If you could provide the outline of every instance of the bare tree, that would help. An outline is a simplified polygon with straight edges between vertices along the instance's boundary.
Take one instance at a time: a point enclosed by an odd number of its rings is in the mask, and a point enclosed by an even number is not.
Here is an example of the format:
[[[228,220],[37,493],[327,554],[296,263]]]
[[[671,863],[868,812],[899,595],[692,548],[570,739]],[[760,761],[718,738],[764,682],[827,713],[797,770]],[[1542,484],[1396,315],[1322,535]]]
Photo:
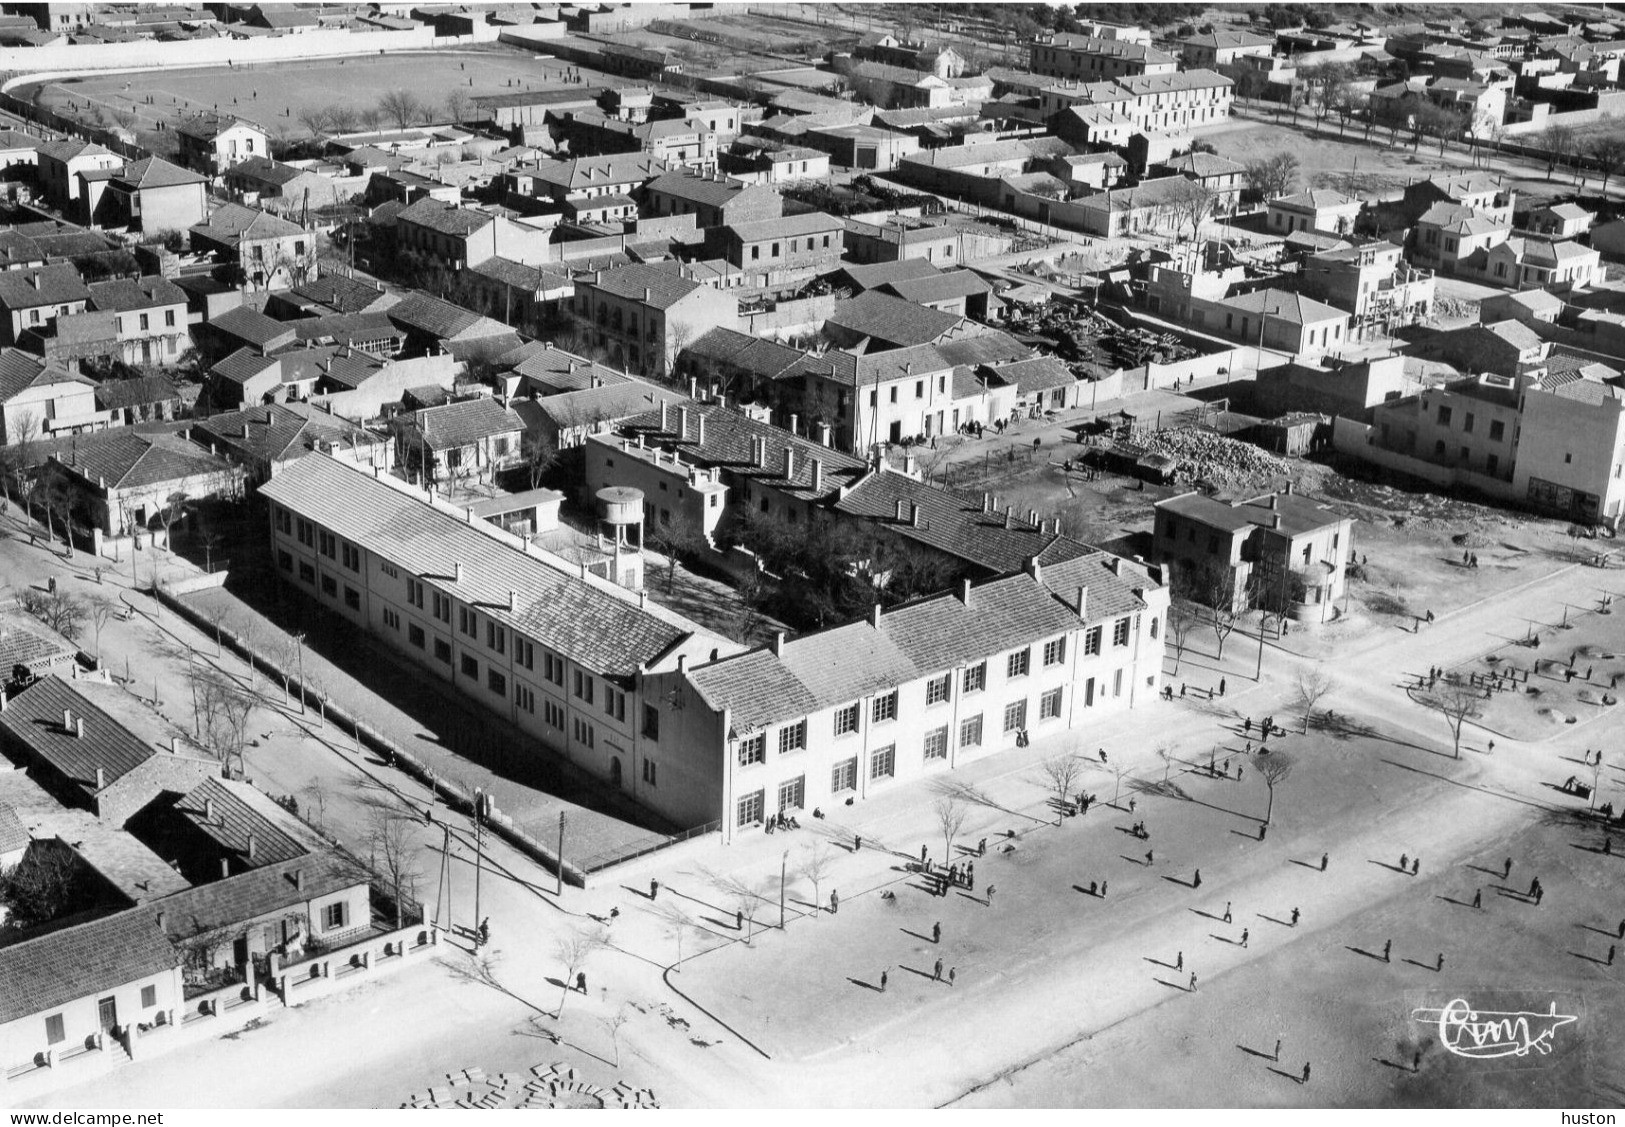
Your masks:
[[[394,903],[396,928],[404,927],[406,901],[414,898],[421,875],[416,844],[413,835],[414,820],[386,805],[374,806],[368,828],[368,841],[373,867],[384,878],[390,897]],[[325,821],[325,800],[321,800],[317,808]]]
[[[813,900],[815,919],[822,915],[822,908],[821,884],[833,867],[834,856],[825,842],[821,840],[814,842],[807,850],[799,864],[797,873],[810,882],[813,888]]]
[[[1215,568],[1206,578],[1206,612],[1209,624],[1215,635],[1217,647],[1216,659],[1222,663],[1225,642],[1236,626],[1239,616],[1237,609],[1233,568]]]
[[[1298,178],[1299,160],[1295,153],[1281,152],[1249,162],[1245,166],[1244,176],[1250,187],[1266,201],[1290,194]]]
[[[1307,733],[1315,705],[1335,687],[1335,681],[1321,669],[1300,670],[1296,679],[1296,699],[1302,710],[1302,733]]]
[[[1286,753],[1275,752],[1266,756],[1260,755],[1255,763],[1268,789],[1268,805],[1264,822],[1269,825],[1272,821],[1273,805],[1276,788],[1285,782],[1292,770],[1294,762]]]
[[[451,124],[459,124],[469,118],[472,105],[472,100],[464,88],[454,86],[445,97],[443,105]]]
[[[227,614],[227,607],[223,603],[215,601],[208,601],[202,608],[202,614],[212,629],[214,636],[217,657],[223,656],[223,624]]]
[[[1554,124],[1549,126],[1540,133],[1537,139],[1541,149],[1545,154],[1547,163],[1546,178],[1550,180],[1556,167],[1569,155],[1573,152],[1575,145],[1575,133],[1571,126]]]
[[[952,855],[953,842],[960,832],[968,814],[968,808],[962,800],[952,797],[942,797],[933,804],[933,810],[939,830],[944,834],[944,864],[947,864]]]
[[[100,637],[103,629],[110,620],[114,612],[114,602],[105,596],[94,596],[86,601],[86,613],[92,628],[95,640],[97,665],[101,665]]]
[[[1461,735],[1466,721],[1482,717],[1482,703],[1480,690],[1460,680],[1459,675],[1452,673],[1434,689],[1419,695],[1420,702],[1437,711],[1444,717],[1453,737],[1455,758],[1460,758]]]
[[[1197,238],[1202,223],[1214,213],[1220,197],[1214,190],[1200,180],[1187,179],[1182,183],[1174,185],[1166,199],[1166,205],[1177,224],[1190,224],[1192,240]]]
[[[1617,173],[1625,162],[1625,138],[1613,133],[1608,133],[1592,138],[1587,145],[1587,154],[1597,165],[1603,176],[1601,190],[1606,198],[1609,183],[1613,175]]]
[[[303,808],[307,813],[307,819],[320,830],[325,830],[327,821],[326,814],[328,797],[326,787],[319,783],[313,782],[302,788],[299,793],[303,801]]]
[[[387,92],[380,97],[377,103],[377,109],[384,118],[391,121],[399,128],[404,129],[413,124],[423,112],[422,107],[416,96],[407,91],[398,89]]]
[[[173,555],[173,548],[171,531],[173,526],[184,514],[189,495],[185,490],[186,481],[182,480],[182,488],[170,494],[159,512],[160,519],[165,530],[165,546]]]
[[[654,520],[645,526],[645,538],[649,547],[667,558],[665,585],[666,594],[670,594],[674,587],[676,571],[680,555],[698,548],[704,541],[699,529],[688,515],[680,511],[673,514],[670,520]]]
[[[1177,745],[1172,740],[1164,740],[1156,746],[1155,751],[1158,757],[1164,762],[1165,767],[1163,783],[1167,784],[1172,765],[1176,760]]]
[[[1176,660],[1173,673],[1176,677],[1179,671],[1183,653],[1187,647],[1191,633],[1201,622],[1200,614],[1195,606],[1185,599],[1177,599],[1172,602],[1167,621],[1167,636],[1174,650]]]
[[[560,453],[555,443],[546,435],[535,432],[527,431],[522,440],[521,449],[531,489],[540,488],[547,473],[557,461]]]
[[[60,591],[54,594],[47,594],[27,587],[19,597],[19,606],[71,642],[75,642],[80,638],[87,615],[86,607],[81,601]]]
[[[332,114],[326,107],[309,106],[300,110],[298,120],[319,144],[329,133],[332,128]]]
[[[665,924],[665,933],[676,940],[677,958],[673,968],[677,973],[681,973],[683,961],[683,938],[689,930],[702,930],[680,902],[673,898],[669,897],[660,901],[654,908],[654,912]]]
[[[1082,762],[1076,754],[1068,753],[1049,758],[1043,761],[1041,767],[1044,778],[1055,797],[1059,811],[1064,811],[1069,802],[1074,790],[1081,781],[1083,770]]]
[[[370,131],[376,130],[385,119],[385,114],[375,106],[367,106],[356,111],[356,116],[362,128]]]
[[[614,1067],[619,1067],[619,1047],[618,1038],[620,1030],[630,1019],[630,1011],[625,1004],[611,1016],[602,1020],[610,1034]]]
[[[603,933],[597,930],[584,930],[578,927],[570,930],[555,940],[555,955],[564,969],[563,984],[560,1003],[554,1019],[562,1017],[565,1001],[578,975],[584,972],[587,963],[592,955],[606,944]]]
[[[336,133],[345,133],[352,132],[356,129],[358,122],[358,115],[355,108],[346,103],[339,103],[326,108],[327,121],[331,130]]]

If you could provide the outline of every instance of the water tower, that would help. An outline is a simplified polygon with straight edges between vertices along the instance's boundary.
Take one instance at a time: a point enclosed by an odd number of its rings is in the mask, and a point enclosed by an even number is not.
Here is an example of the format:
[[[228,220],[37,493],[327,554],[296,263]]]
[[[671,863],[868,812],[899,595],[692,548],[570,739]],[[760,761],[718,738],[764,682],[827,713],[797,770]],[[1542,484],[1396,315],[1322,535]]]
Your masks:
[[[600,550],[611,557],[610,575],[613,581],[622,586],[638,589],[642,587],[642,556],[644,512],[644,492],[630,487],[607,487],[598,491],[596,495],[603,509],[599,522],[598,533]]]

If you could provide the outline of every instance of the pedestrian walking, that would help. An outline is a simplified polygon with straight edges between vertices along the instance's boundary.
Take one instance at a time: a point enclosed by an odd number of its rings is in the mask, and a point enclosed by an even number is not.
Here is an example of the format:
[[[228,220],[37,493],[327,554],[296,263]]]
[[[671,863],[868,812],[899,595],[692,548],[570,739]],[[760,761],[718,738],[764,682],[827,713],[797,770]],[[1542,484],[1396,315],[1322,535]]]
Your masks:
[[[1108,881],[1102,879],[1101,883],[1100,894],[1101,898],[1106,898]]]
[[[1227,900],[1224,912],[1224,922],[1228,924],[1232,922],[1232,902]]]
[[[934,944],[939,944],[941,935],[941,926],[940,922],[933,923],[932,935]]]
[[[1227,683],[1225,678],[1221,677],[1221,680],[1219,684],[1219,694],[1221,697],[1225,696],[1226,692]]]
[[[1311,1066],[1309,1062],[1305,1062],[1302,1074],[1302,1083],[1306,1084],[1309,1082],[1311,1074]]]
[[[1527,895],[1527,896],[1532,898],[1535,894],[1539,886],[1538,878],[1532,878]]]
[[[974,862],[968,862],[966,866],[965,875],[967,884],[973,887],[974,881]]]
[[[933,981],[942,981],[943,962],[939,957],[935,962],[933,972]]]
[[[578,972],[576,980],[576,987],[578,991],[585,995],[587,992],[587,980],[584,972]]]
[[[1241,945],[1244,949],[1248,947],[1249,943],[1249,930],[1244,927],[1241,937]]]
[[[854,835],[853,852],[855,853],[861,851],[863,840],[861,835]]]
[[[928,846],[922,845],[920,860],[922,864],[926,864],[928,857]]]
[[[1176,971],[1183,971],[1183,955],[1182,950],[1177,953],[1176,960],[1176,965],[1175,967]]]
[[[1504,862],[1503,880],[1509,878],[1511,869],[1513,866],[1513,858],[1507,857]]]
[[[951,988],[955,986],[956,972],[956,968],[950,966],[948,973],[948,983]]]
[[[1089,888],[1089,893],[1092,897],[1098,895],[1098,885],[1096,881],[1091,881]]]
[[[744,917],[743,916],[742,910],[736,910],[736,930],[743,930]]]
[[[1608,952],[1607,963],[1606,965],[1611,966],[1614,964],[1616,953],[1616,946],[1611,944]]]
[[[1145,855],[1146,859],[1146,864],[1149,866],[1154,865],[1154,850],[1148,850]]]
[[[1250,735],[1252,727],[1252,722],[1250,716],[1249,716],[1244,719],[1244,734]]]
[[[1402,853],[1399,863],[1399,868],[1401,872],[1408,872],[1409,868],[1409,859],[1407,854]]]
[[[1385,941],[1384,947],[1383,958],[1385,962],[1391,961],[1391,954],[1392,940],[1390,939]]]
[[[1328,853],[1323,853],[1320,863],[1320,871],[1324,872],[1327,871],[1329,857]]]
[[[1244,771],[1243,765],[1239,764],[1238,765],[1236,778],[1238,783],[1242,780]],[[1250,743],[1247,750],[1250,754]]]
[[[829,909],[831,914],[837,914],[839,902],[838,892],[832,889],[829,902]]]
[[[1437,953],[1435,972],[1442,972],[1442,968],[1444,960],[1444,956],[1442,952]]]
[[[1474,896],[1472,906],[1475,909],[1482,909],[1482,889],[1476,889]],[[1624,920],[1621,924],[1625,924]]]
[[[651,879],[650,884],[650,890],[649,897],[651,901],[656,900],[660,886],[657,879]]]
[[[1543,899],[1544,890],[1542,886],[1537,882],[1535,897],[1536,906],[1540,905]]]
[[[1279,1063],[1282,1044],[1282,1038],[1277,1038],[1274,1051],[1273,1059]]]
[[[1617,938],[1625,939],[1625,918],[1622,918],[1619,923],[1618,928]]]
[[[1419,1072],[1422,1055],[1421,1051],[1419,1050],[1413,1053],[1413,1072]]]
[[[1103,764],[1108,762],[1108,757],[1104,748],[1100,748],[1098,751],[1098,755],[1100,760]]]
[[[1194,872],[1192,887],[1195,888],[1200,888],[1202,882],[1201,877],[1200,870],[1196,869]]]
[[[880,977],[880,992],[885,993],[887,988],[889,975],[887,970],[883,970]]]
[[[1264,841],[1267,833],[1267,824],[1261,822],[1259,826],[1258,835],[1258,841]]]
[[[1131,814],[1135,812],[1138,799],[1131,797],[1129,804],[1129,807]]]
[[[1413,858],[1411,874],[1414,876],[1419,875],[1420,863],[1420,859],[1418,855],[1417,857]]]
[[[984,856],[986,852],[987,840],[984,836],[978,843],[978,856]]]
[[[987,889],[985,896],[986,905],[990,907],[992,902],[995,890],[995,886],[990,884]]]

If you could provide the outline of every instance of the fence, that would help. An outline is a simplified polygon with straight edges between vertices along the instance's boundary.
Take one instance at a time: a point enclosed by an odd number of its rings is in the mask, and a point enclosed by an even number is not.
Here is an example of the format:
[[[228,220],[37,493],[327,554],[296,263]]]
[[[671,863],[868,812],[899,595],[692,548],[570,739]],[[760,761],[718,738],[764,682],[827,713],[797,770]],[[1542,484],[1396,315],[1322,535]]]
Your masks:
[[[674,835],[652,835],[644,845],[627,848],[626,844],[594,854],[580,862],[583,872],[589,875],[599,873],[607,869],[620,866],[640,858],[699,837],[719,832],[722,824],[720,820],[715,820]]]
[[[284,964],[278,956],[273,956],[269,974],[285,1007],[301,1004],[348,987],[361,978],[399,968],[438,945],[438,929],[426,921],[380,934],[370,935],[360,941]]]

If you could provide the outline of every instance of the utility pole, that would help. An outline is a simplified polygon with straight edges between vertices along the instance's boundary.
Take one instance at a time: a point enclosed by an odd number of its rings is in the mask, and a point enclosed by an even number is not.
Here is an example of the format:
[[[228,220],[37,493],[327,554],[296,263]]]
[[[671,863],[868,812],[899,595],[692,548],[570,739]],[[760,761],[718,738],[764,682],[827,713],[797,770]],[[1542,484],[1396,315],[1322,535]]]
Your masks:
[[[434,922],[437,927],[440,923],[441,907],[442,903],[446,911],[446,921],[443,929],[449,934],[453,927],[453,917],[451,899],[451,872],[449,864],[449,844],[450,828],[449,823],[443,823],[442,859],[440,873],[437,879],[437,901]]]
[[[781,882],[779,902],[779,930],[785,930],[785,899],[786,877],[788,849],[781,854]]]
[[[481,919],[481,881],[483,862],[483,829],[485,805],[485,797],[481,788],[476,788],[474,797],[476,862],[476,873],[474,891],[474,926],[478,929]]]
[[[298,676],[301,687],[301,715],[305,715],[307,710],[305,678],[303,668],[303,648],[305,640],[305,633],[298,632],[293,635],[293,639],[296,643]]]
[[[557,868],[557,885],[556,896],[562,898],[563,886],[563,859],[565,828],[565,812],[561,810],[559,817],[559,825],[558,848],[556,856]]]

